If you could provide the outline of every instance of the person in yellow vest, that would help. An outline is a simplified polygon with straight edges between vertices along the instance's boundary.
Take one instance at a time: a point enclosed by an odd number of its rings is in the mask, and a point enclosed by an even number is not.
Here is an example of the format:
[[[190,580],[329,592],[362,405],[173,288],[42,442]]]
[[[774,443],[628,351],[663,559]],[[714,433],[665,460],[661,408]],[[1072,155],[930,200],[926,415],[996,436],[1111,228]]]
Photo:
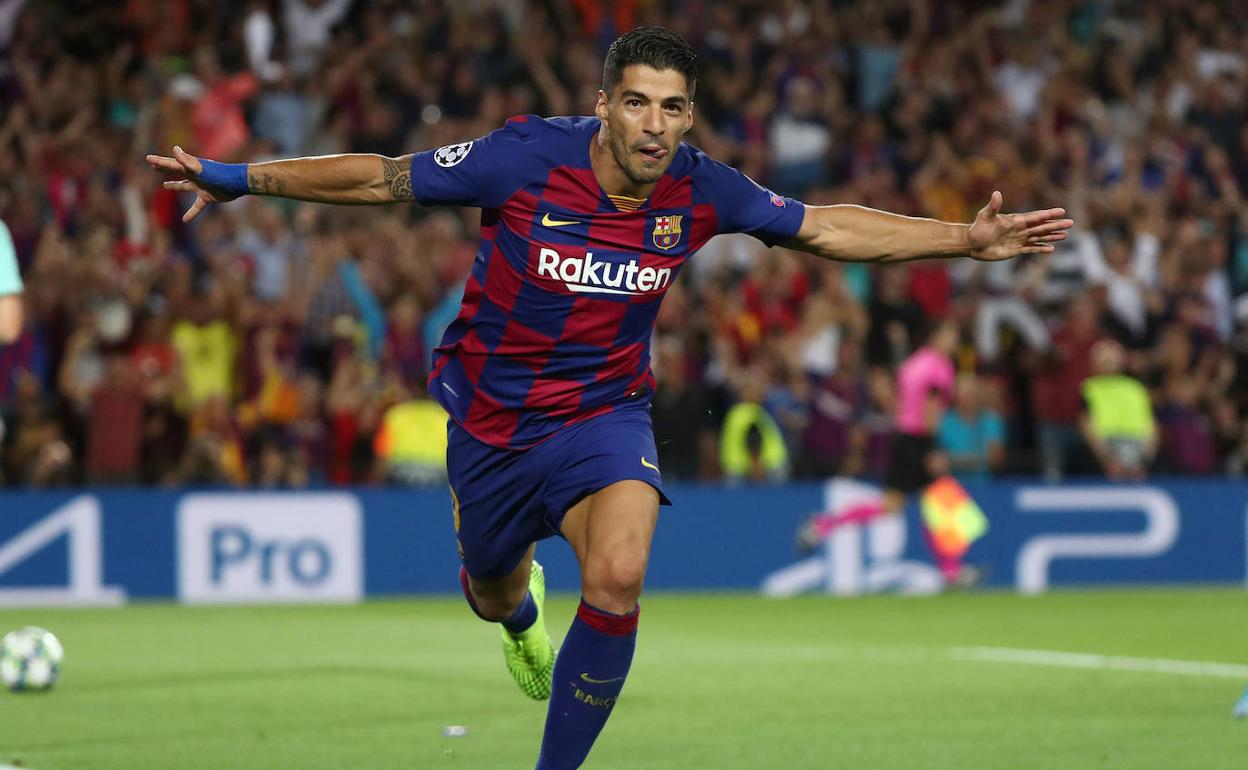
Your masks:
[[[193,294],[185,300],[186,312],[172,326],[171,343],[178,354],[184,378],[184,398],[180,400],[182,407],[193,411],[204,403],[216,399],[232,405],[235,391],[236,357],[239,343],[235,328],[226,315],[222,296],[216,292]]]
[[[381,425],[374,439],[374,452],[384,468],[385,478],[392,483],[411,486],[436,486],[447,484],[446,462],[447,442],[446,426],[448,415],[439,404],[426,396],[396,403],[384,412]]]
[[[753,373],[746,376],[741,388],[741,400],[727,411],[721,434],[721,465],[726,479],[731,483],[775,483],[784,481],[789,477],[790,457],[781,431],[775,419],[761,406],[765,385],[760,374]]]
[[[1093,374],[1080,385],[1084,411],[1079,427],[1085,440],[1108,477],[1115,480],[1140,480],[1146,477],[1148,468],[1157,451],[1158,437],[1151,400],[1147,389],[1137,380],[1122,372],[1125,354],[1121,345],[1112,340],[1103,340],[1092,347]]]

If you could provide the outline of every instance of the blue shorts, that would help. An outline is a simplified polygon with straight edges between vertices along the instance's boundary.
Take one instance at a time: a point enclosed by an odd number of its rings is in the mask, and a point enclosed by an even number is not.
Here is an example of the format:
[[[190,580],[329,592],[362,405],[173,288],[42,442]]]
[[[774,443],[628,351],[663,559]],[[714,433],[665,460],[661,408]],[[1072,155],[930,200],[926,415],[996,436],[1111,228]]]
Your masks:
[[[564,427],[536,446],[523,450],[500,449],[478,441],[453,421],[448,423],[447,465],[460,555],[468,573],[478,579],[496,579],[512,572],[533,542],[559,534],[564,514],[582,498],[621,480],[641,480],[657,489],[662,504],[671,505],[662,488],[648,405],[637,404]]]

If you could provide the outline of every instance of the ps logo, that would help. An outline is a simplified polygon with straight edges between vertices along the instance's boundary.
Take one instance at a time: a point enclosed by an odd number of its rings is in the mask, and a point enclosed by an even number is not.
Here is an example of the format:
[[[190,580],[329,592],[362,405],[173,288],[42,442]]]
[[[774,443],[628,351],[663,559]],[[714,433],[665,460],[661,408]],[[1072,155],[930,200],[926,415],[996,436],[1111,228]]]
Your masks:
[[[904,558],[907,544],[907,533],[904,518],[887,515],[865,525],[842,527],[832,533],[819,554],[782,568],[768,575],[761,584],[764,595],[776,597],[791,596],[813,590],[823,590],[832,594],[846,596],[887,591],[905,594],[935,594],[943,588],[943,580],[939,570],[927,563]],[[824,488],[825,510],[844,510],[847,506],[879,499],[879,489],[865,482],[840,478],[828,481]]]
[[[473,141],[443,146],[435,151],[434,156],[435,163],[440,166],[445,168],[449,168],[454,166],[461,162],[469,153],[473,145]]]

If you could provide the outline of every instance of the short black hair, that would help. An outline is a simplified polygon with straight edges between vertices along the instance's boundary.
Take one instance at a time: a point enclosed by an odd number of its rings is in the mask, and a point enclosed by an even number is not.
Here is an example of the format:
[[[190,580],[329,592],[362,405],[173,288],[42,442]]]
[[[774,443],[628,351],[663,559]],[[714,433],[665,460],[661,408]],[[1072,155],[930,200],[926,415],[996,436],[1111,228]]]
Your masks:
[[[616,86],[621,82],[624,69],[631,65],[646,65],[658,70],[675,70],[685,77],[691,100],[698,80],[698,71],[695,52],[683,38],[664,28],[658,27],[638,27],[620,36],[610,44],[604,63],[602,89],[609,97]]]

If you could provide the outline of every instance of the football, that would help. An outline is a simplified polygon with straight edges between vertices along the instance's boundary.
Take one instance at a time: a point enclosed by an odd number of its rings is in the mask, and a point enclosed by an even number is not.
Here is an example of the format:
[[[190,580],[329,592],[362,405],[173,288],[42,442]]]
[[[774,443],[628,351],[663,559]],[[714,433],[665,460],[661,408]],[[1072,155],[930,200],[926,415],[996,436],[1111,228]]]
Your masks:
[[[57,681],[64,655],[62,644],[52,632],[35,626],[28,626],[18,630],[8,632],[0,643],[0,677],[7,688],[13,691],[44,691],[52,687]]]

